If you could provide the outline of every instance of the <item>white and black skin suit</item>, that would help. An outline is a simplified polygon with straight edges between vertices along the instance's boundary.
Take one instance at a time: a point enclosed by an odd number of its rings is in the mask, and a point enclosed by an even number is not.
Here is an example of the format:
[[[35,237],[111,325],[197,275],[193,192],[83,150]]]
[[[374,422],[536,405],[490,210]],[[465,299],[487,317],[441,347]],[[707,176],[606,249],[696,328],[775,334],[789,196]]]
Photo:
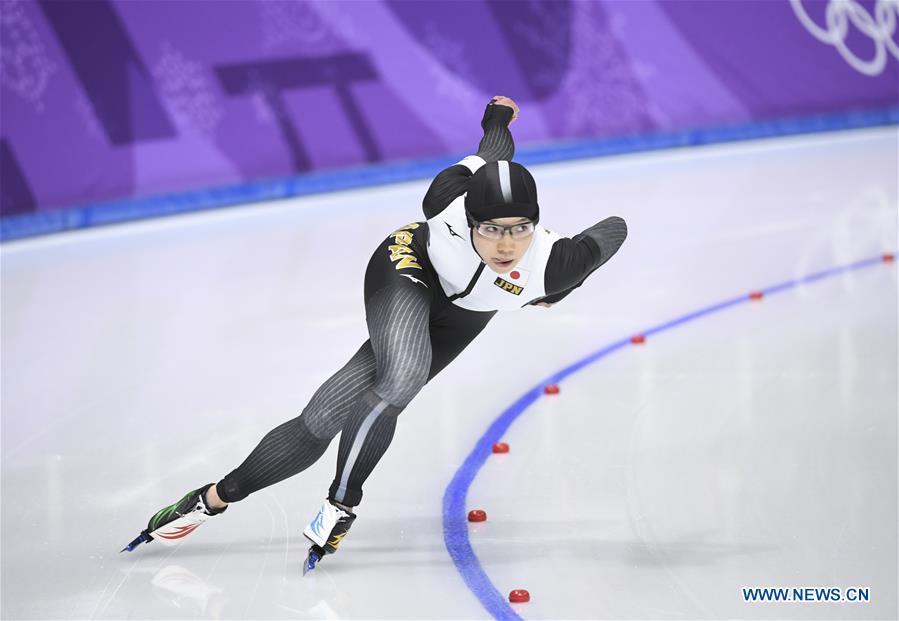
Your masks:
[[[347,363],[318,389],[301,415],[271,430],[241,465],[216,484],[220,498],[229,504],[303,471],[319,459],[337,433],[341,434],[336,474],[327,498],[350,508],[361,502],[362,486],[390,444],[399,415],[424,385],[450,363],[483,329],[497,311],[518,308],[539,301],[553,304],[565,297],[618,250],[628,233],[623,219],[610,217],[572,238],[564,238],[537,225],[527,252],[509,274],[495,274],[475,252],[463,204],[477,170],[482,169],[484,191],[504,192],[505,199],[529,201],[536,205],[536,189],[513,177],[509,188],[509,163],[515,148],[508,126],[514,110],[490,102],[481,121],[484,132],[477,154],[441,171],[433,181],[422,203],[426,222],[413,223],[393,233],[375,251],[367,267],[363,290],[369,337]],[[496,174],[507,175],[497,184]]]

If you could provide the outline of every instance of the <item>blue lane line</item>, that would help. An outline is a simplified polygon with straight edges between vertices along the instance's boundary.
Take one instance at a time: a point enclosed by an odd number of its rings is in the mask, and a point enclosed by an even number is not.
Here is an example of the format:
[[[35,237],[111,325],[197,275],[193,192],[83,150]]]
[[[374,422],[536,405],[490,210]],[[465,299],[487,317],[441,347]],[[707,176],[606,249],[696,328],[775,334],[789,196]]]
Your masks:
[[[467,495],[471,484],[486,461],[492,454],[492,445],[501,440],[510,426],[528,407],[542,396],[544,385],[558,382],[588,365],[593,363],[630,344],[629,337],[612,343],[547,377],[531,388],[497,417],[478,441],[445,490],[443,501],[443,529],[446,548],[462,578],[490,615],[499,620],[521,619],[510,606],[505,597],[494,585],[481,566],[469,540],[466,512]],[[760,291],[766,296],[782,292],[802,284],[810,283],[884,262],[883,257],[879,256],[828,269],[770,286]],[[647,336],[659,333],[707,315],[718,312],[750,300],[748,293],[705,307],[638,333]]]
[[[8,241],[64,231],[260,202],[356,188],[430,178],[439,170],[458,161],[467,154],[452,155],[312,172],[289,177],[251,181],[225,186],[190,190],[168,194],[126,198],[65,208],[50,209],[26,214],[0,217],[0,241]],[[525,165],[728,142],[899,124],[899,106],[788,118],[758,120],[732,125],[688,129],[665,132],[568,141],[553,141],[549,144],[519,146],[515,160]]]

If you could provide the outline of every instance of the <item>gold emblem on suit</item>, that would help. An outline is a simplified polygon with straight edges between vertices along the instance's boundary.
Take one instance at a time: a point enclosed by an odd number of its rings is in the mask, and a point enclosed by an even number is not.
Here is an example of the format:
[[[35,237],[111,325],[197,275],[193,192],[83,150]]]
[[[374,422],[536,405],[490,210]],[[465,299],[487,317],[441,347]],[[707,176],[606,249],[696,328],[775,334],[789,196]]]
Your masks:
[[[394,266],[397,270],[408,268],[423,269],[418,263],[417,257],[409,246],[413,240],[414,234],[409,232],[419,227],[419,223],[412,223],[393,232],[390,236],[394,238],[394,244],[387,246],[390,253],[390,260],[393,262],[399,262]]]
[[[514,284],[505,280],[500,277],[497,277],[494,284],[502,289],[515,295],[520,295],[523,290],[523,287]]]

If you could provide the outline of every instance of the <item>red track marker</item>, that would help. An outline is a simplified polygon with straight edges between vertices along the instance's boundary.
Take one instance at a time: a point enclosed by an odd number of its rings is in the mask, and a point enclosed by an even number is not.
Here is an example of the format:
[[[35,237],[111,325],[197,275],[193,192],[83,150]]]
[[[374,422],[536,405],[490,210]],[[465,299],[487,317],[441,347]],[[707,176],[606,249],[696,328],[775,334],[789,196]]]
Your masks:
[[[764,295],[762,291],[754,291],[750,292],[749,297],[752,300],[762,300]]]
[[[882,258],[884,262],[891,263],[889,262],[894,262],[896,256],[892,253],[885,253]]]
[[[645,336],[643,335],[636,335],[631,337],[631,340],[632,344],[644,344],[645,342]]]
[[[560,390],[557,384],[551,384],[546,386],[545,385],[544,392],[545,394],[549,394],[553,395],[555,394],[559,394]]]
[[[496,454],[503,454],[509,452],[509,445],[504,442],[500,442],[493,444],[492,452]]]
[[[510,592],[509,597],[509,601],[513,603],[524,603],[530,601],[530,595],[528,591],[524,589],[515,589]]]
[[[468,522],[483,522],[487,520],[487,515],[485,511],[476,509],[477,510],[471,510],[468,514]]]

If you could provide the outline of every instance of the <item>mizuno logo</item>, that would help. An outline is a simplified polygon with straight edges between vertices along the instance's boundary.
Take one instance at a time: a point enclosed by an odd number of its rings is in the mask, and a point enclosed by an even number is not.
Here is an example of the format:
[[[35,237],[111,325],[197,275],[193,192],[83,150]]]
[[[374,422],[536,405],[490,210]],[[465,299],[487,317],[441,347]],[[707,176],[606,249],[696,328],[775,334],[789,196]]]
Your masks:
[[[445,222],[444,222],[448,228],[451,235],[451,236],[455,236],[461,238],[459,239],[463,239],[462,236],[455,232],[449,223]]]
[[[406,277],[415,282],[424,285],[427,289],[428,285],[422,281],[408,274],[401,274],[401,275]]]

